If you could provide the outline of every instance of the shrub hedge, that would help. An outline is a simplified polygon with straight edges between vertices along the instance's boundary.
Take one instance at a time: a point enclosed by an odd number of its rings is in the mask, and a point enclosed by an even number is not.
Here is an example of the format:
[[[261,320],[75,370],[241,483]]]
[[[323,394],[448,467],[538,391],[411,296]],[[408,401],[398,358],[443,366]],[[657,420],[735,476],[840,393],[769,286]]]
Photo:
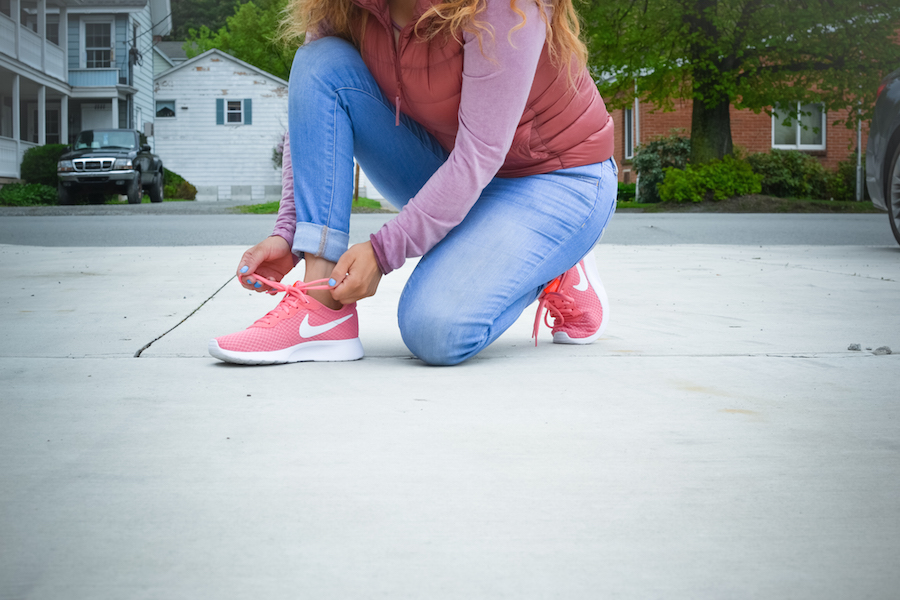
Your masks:
[[[635,201],[636,184],[632,183],[623,183],[619,182],[618,185],[617,200],[624,202],[631,202]]]
[[[733,157],[727,156],[723,159],[699,165],[688,165],[683,169],[672,167],[666,168],[664,180],[658,189],[661,200],[669,202],[700,202],[706,200],[721,201],[732,197],[760,193],[762,176],[754,173],[749,164]]]
[[[686,167],[690,154],[690,138],[675,134],[640,145],[636,149],[632,163],[639,176],[639,193],[638,200],[643,203],[653,203],[661,200],[657,187],[662,183],[665,175],[665,169],[670,168],[682,169]]]
[[[164,168],[164,197],[172,199],[176,198],[180,199],[195,200],[197,192],[196,187],[191,184],[178,174]]]
[[[61,144],[49,144],[41,146],[30,148],[24,153],[21,165],[21,178],[31,184],[41,184],[56,187],[57,183],[57,164],[60,158],[67,150],[68,146]]]
[[[11,206],[32,206],[38,204],[52,205],[57,203],[57,187],[36,183],[21,184],[13,183],[4,185],[0,190],[0,205]]]

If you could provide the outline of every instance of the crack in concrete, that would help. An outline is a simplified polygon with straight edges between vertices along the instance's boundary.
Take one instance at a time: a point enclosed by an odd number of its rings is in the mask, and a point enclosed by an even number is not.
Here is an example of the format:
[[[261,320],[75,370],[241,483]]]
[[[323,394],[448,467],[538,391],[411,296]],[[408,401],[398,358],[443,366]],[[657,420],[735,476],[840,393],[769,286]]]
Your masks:
[[[196,313],[209,301],[223,289],[227,285],[231,282],[234,276],[229,276],[228,280],[219,288],[185,317],[172,327],[137,350],[133,356],[133,358],[140,358],[142,352],[148,348],[154,343],[166,335],[185,322]]]
[[[850,273],[810,267],[795,263],[775,263],[757,259],[748,259],[733,257],[721,256],[722,260],[732,260],[736,262],[740,262],[751,263],[773,267],[792,268],[812,271],[821,273],[846,276],[851,277],[856,277],[878,281],[893,282],[897,282],[897,280],[888,278],[866,275],[859,273]]]

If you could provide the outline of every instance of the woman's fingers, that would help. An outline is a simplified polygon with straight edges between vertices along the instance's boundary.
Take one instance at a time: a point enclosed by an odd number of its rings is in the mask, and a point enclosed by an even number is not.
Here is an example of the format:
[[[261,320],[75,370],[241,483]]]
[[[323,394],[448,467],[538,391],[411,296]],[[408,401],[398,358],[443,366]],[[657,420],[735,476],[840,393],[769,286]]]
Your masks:
[[[341,256],[332,273],[332,278],[336,283],[331,295],[342,304],[348,304],[375,294],[382,275],[379,268],[370,241],[353,246]]]
[[[285,240],[279,236],[272,236],[263,241],[244,252],[239,262],[236,274],[240,283],[245,289],[263,292],[270,291],[270,287],[257,279],[256,275],[279,282],[286,272],[280,272],[286,267],[288,271],[293,263],[290,255],[291,251],[289,246]]]

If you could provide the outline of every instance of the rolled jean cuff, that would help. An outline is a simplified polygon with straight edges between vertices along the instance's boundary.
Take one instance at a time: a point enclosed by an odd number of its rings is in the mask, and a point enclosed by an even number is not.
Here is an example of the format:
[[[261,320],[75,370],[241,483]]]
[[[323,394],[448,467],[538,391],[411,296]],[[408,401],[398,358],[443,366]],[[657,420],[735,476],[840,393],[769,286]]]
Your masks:
[[[325,226],[309,223],[298,223],[294,236],[292,250],[293,254],[308,253],[336,263],[349,246],[349,233],[329,228]]]

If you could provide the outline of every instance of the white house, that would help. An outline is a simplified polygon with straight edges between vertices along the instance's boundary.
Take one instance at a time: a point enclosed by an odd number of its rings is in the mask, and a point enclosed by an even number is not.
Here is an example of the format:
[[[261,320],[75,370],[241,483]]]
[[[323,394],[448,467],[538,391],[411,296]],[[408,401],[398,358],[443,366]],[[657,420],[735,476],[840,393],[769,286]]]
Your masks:
[[[273,164],[273,152],[287,129],[287,82],[217,49],[212,49],[158,74],[155,79],[156,107],[155,135],[156,149],[170,170],[176,172],[198,188],[197,200],[271,200],[280,198],[281,170]]]
[[[185,50],[183,49],[184,41],[163,41],[159,40],[154,42],[153,53],[153,71],[154,77],[163,72],[186,61],[187,57]]]
[[[166,35],[171,29],[171,0],[0,0],[0,181],[16,180],[22,156],[28,148],[49,143],[70,143],[79,130],[100,127],[143,128],[143,124],[154,120],[152,47],[154,35]]]

